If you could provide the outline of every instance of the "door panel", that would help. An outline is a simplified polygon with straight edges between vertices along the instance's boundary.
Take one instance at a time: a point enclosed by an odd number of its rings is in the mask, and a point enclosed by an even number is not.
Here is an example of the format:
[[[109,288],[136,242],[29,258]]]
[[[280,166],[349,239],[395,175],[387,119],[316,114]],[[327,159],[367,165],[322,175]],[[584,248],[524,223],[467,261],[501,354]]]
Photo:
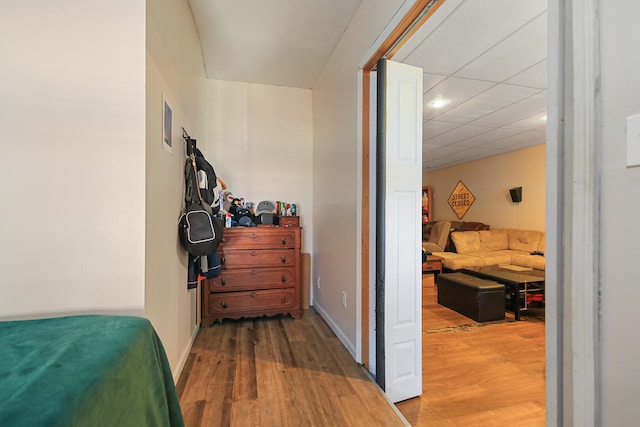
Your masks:
[[[384,235],[380,244],[384,244],[383,269],[384,278],[380,280],[384,321],[383,351],[384,357],[384,389],[389,398],[395,402],[417,396],[422,393],[421,292],[421,225],[422,149],[422,69],[386,60],[384,102],[386,112],[385,118],[383,151],[384,155],[382,182],[377,183],[384,186]]]

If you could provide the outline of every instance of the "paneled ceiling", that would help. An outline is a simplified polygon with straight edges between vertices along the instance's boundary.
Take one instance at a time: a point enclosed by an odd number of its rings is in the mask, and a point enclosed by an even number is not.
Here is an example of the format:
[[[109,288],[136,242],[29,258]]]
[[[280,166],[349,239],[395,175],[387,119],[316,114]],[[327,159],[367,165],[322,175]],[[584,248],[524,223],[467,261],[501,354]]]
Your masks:
[[[396,54],[393,60],[421,67],[424,73],[423,163],[425,170],[434,170],[531,146],[545,143],[546,113],[547,26],[546,0],[446,0],[434,14]],[[206,72],[209,78],[306,88],[312,88],[315,81],[349,23],[361,0],[273,0],[267,1],[189,0],[201,41]]]
[[[446,0],[434,14],[404,46],[393,59],[397,61],[421,67],[424,73],[423,138],[423,163],[425,170],[433,170],[477,159],[545,143],[546,113],[547,25],[546,0],[515,1],[511,0]]]
[[[207,78],[303,88],[312,88],[316,80],[359,6],[360,0],[188,0],[200,38]]]

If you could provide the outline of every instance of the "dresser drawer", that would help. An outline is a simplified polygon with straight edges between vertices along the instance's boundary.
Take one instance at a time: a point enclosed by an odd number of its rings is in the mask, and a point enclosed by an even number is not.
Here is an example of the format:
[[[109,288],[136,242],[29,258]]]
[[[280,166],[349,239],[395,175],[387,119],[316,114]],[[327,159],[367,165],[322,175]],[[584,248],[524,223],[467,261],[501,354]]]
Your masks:
[[[257,269],[253,268],[251,269],[235,269],[223,270],[218,278],[205,280],[205,284],[208,288],[208,292],[224,292],[248,290],[265,289],[292,287],[296,285],[296,276],[294,268],[263,268]]]
[[[209,314],[217,318],[232,317],[237,315],[237,313],[244,313],[248,317],[253,313],[272,310],[274,309],[283,312],[299,308],[297,302],[296,288],[288,288],[284,289],[264,290],[211,294],[209,297]]]
[[[301,291],[301,253],[302,227],[255,227],[251,228],[234,227],[225,229],[223,241],[218,250],[222,265],[218,278],[204,280],[201,289],[201,326],[206,327],[212,326],[216,321],[287,314],[297,319],[302,316]]]
[[[269,249],[247,250],[230,250],[226,246],[220,255],[223,270],[239,268],[270,267],[294,267],[296,264],[296,249]]]
[[[294,248],[300,245],[296,240],[296,233],[293,229],[277,228],[237,228],[225,229],[222,245],[227,248],[233,249],[248,248]]]

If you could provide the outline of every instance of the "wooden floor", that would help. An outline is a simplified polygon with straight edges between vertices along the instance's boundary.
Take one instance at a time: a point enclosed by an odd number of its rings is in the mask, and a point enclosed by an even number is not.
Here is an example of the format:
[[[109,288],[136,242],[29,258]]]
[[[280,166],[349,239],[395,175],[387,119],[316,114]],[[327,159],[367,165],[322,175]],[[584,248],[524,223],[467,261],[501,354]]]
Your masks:
[[[523,313],[522,321],[514,322],[510,312],[504,322],[481,324],[437,304],[437,297],[432,278],[425,275],[423,282],[423,393],[421,397],[398,403],[397,406],[412,426],[544,426],[546,413],[545,406],[545,353],[543,309],[536,309]]]
[[[200,330],[177,385],[186,426],[403,426],[405,422],[384,398],[377,387],[357,364],[318,314],[311,308],[298,321],[285,316],[238,321],[228,321]],[[523,321],[513,323],[511,315],[501,323],[481,324],[437,304],[432,275],[423,275],[423,396],[396,404],[411,426],[545,426],[544,345],[544,324],[537,312],[523,314]]]
[[[395,406],[388,402],[363,369],[354,360],[315,310],[311,309],[304,312],[302,319],[298,320],[283,316],[237,321],[228,321],[200,330],[177,385],[186,426],[260,426],[265,427],[296,426],[407,426]]]

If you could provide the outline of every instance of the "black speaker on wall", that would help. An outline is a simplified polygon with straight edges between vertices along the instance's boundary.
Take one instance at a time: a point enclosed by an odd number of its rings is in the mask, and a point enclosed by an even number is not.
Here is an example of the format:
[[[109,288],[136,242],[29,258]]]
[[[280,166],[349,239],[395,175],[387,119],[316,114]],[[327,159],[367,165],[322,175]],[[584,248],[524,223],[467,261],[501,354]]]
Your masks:
[[[514,187],[509,190],[512,202],[521,202],[522,200],[522,187]]]

